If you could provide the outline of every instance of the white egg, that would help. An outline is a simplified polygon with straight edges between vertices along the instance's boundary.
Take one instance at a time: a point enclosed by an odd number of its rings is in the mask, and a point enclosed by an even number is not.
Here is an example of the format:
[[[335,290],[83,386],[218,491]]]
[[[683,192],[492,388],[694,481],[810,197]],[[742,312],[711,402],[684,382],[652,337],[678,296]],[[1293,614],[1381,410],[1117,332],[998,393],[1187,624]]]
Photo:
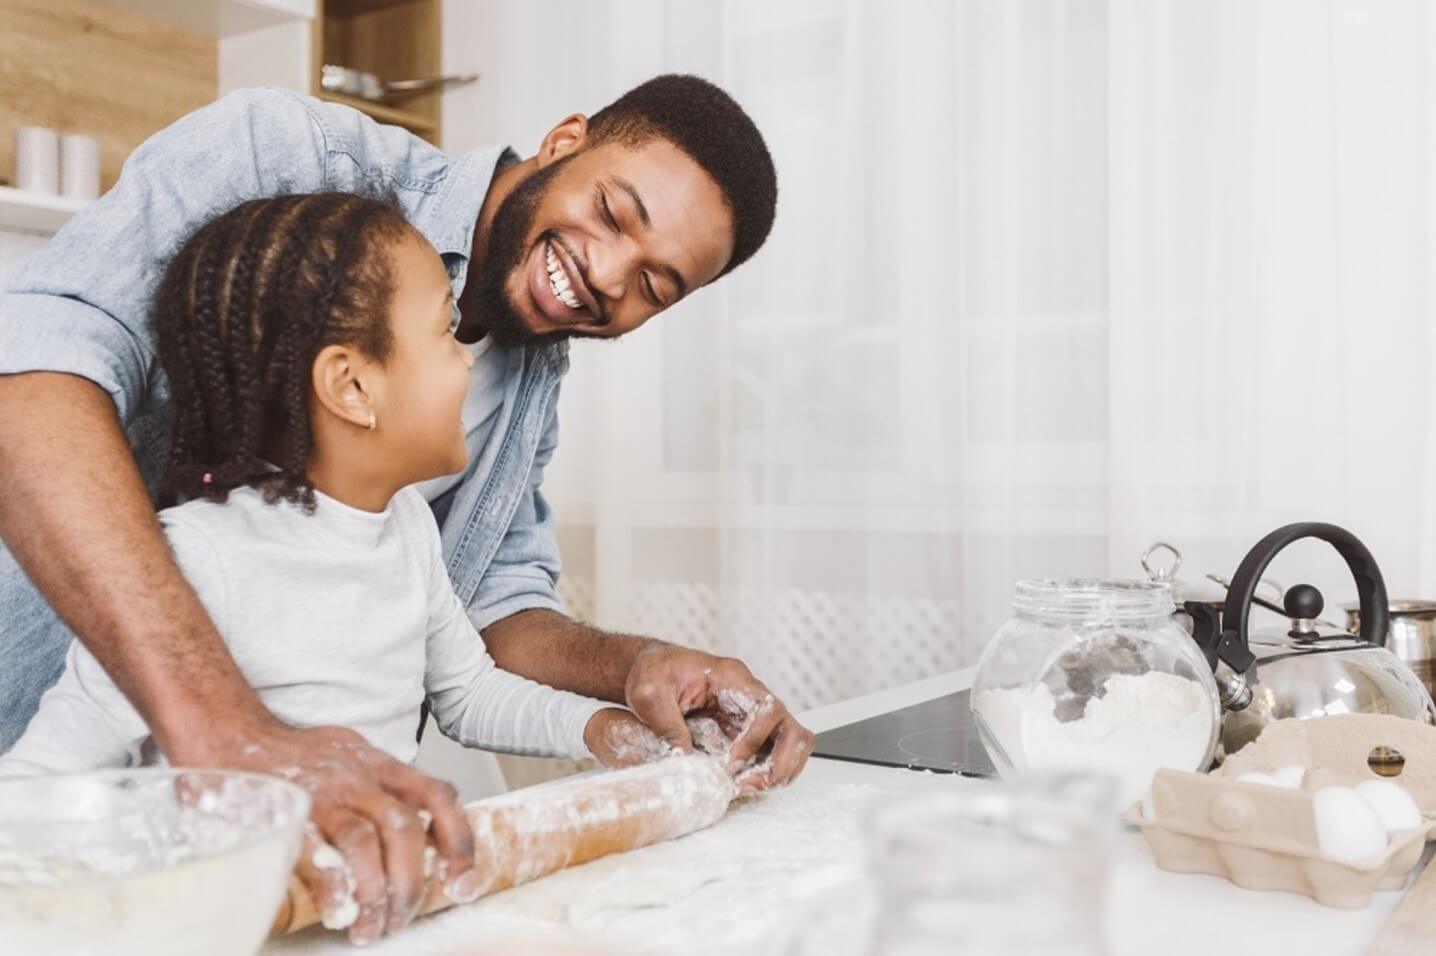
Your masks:
[[[1274,771],[1271,775],[1276,785],[1293,790],[1300,790],[1308,768],[1297,766],[1287,766]]]
[[[1239,775],[1236,779],[1241,782],[1273,787],[1281,786],[1272,775],[1261,772],[1253,771]]]
[[[1328,785],[1313,793],[1315,823],[1319,853],[1328,859],[1346,863],[1357,863],[1380,855],[1387,847],[1387,831],[1376,811],[1355,789]]]
[[[1388,831],[1416,829],[1423,825],[1423,819],[1419,807],[1407,791],[1396,783],[1385,780],[1369,780],[1358,785],[1355,790],[1374,810]]]

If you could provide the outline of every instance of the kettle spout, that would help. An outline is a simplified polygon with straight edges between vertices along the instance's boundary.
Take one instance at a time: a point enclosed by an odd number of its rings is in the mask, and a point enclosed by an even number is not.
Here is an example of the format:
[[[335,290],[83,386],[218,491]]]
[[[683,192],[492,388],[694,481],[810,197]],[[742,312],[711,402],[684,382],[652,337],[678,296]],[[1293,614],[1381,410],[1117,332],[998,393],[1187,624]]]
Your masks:
[[[1218,686],[1220,701],[1224,710],[1233,712],[1244,710],[1251,704],[1253,697],[1247,673],[1234,671],[1223,661],[1219,661],[1214,674]]]

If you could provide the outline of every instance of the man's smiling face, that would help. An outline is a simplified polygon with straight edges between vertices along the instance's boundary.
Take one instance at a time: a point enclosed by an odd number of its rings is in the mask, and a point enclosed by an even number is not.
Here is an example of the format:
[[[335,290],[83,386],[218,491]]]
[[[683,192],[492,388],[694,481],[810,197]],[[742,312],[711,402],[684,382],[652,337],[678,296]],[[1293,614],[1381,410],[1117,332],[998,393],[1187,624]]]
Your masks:
[[[506,197],[494,217],[486,255],[476,279],[481,323],[497,342],[510,345],[572,337],[614,338],[637,328],[654,315],[719,276],[733,254],[734,217],[718,185],[698,163],[668,140],[655,136],[634,144],[613,140],[572,149],[535,170]]]

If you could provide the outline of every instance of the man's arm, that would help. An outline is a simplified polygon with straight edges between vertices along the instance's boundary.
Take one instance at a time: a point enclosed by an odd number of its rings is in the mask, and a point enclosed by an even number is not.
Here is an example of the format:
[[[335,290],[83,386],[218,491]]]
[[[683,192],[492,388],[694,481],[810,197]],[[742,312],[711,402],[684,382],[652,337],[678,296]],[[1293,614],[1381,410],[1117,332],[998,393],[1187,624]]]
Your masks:
[[[763,789],[788,783],[800,772],[813,748],[813,737],[741,662],[639,636],[607,633],[565,617],[555,590],[560,564],[553,514],[542,492],[543,473],[558,444],[557,394],[553,396],[521,502],[510,526],[468,607],[469,615],[499,667],[559,689],[626,704],[636,716],[672,746],[691,751],[693,742],[684,718],[701,710],[717,719],[732,740],[729,767],[746,789]]]
[[[206,744],[191,729],[215,724],[222,733],[240,733],[268,716],[224,647],[199,602],[178,571],[168,551],[108,394],[88,380],[56,372],[0,376],[0,529],[0,534],[32,581],[136,705],[164,751],[184,762],[206,756],[197,750]]]
[[[587,696],[619,703],[626,702],[626,685],[634,663],[643,648],[663,643],[653,639],[605,632],[579,623],[556,611],[539,608],[519,612],[492,624],[483,630],[482,635],[490,653],[500,667],[542,683]]]
[[[742,662],[640,636],[608,633],[572,620],[553,610],[538,608],[522,611],[487,626],[481,636],[499,667],[558,688],[626,704],[645,724],[671,745],[687,751],[694,746],[684,718],[697,712],[716,718],[732,740],[729,767],[746,790],[761,790],[790,783],[801,771],[814,748],[814,737]]]

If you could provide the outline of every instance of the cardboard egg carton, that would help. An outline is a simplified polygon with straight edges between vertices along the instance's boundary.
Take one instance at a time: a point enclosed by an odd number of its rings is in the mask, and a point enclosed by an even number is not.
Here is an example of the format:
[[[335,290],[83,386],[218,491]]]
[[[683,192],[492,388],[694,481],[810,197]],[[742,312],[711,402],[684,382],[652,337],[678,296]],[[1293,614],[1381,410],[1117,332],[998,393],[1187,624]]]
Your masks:
[[[1228,757],[1214,775],[1234,777],[1254,771],[1269,773],[1286,765],[1325,769],[1342,783],[1385,778],[1400,784],[1414,798],[1427,820],[1436,819],[1436,727],[1405,718],[1374,714],[1350,714],[1298,720],[1294,719],[1277,720],[1268,726],[1257,739]],[[1373,765],[1388,771],[1379,775]]]
[[[1162,770],[1155,775],[1145,813],[1141,805],[1128,812],[1127,820],[1142,829],[1158,865],[1165,870],[1219,875],[1246,889],[1296,891],[1334,908],[1363,908],[1376,890],[1401,889],[1436,829],[1436,728],[1400,718],[1378,715],[1344,715],[1317,719],[1278,721],[1211,775]],[[1390,779],[1408,789],[1427,821],[1426,827],[1392,833],[1384,853],[1356,864],[1326,859],[1319,853],[1312,793],[1326,785],[1352,786],[1370,779]],[[1300,790],[1288,790],[1236,780],[1237,776],[1254,771],[1269,773],[1287,765],[1310,767]],[[1368,760],[1379,746],[1378,757],[1388,757],[1393,749],[1403,758],[1399,775],[1389,776],[1391,759],[1374,761],[1386,773],[1378,774]]]

